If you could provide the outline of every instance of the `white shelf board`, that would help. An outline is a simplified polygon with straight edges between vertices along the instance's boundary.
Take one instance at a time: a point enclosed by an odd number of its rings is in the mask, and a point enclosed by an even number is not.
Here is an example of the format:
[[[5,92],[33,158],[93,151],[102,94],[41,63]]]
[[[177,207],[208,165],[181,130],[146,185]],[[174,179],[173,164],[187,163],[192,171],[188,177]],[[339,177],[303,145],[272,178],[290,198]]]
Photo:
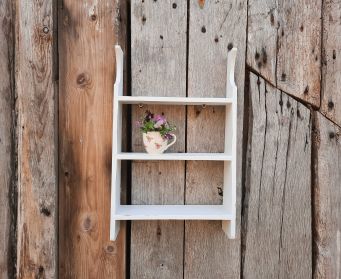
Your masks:
[[[127,153],[122,153],[116,154],[116,159],[121,160],[180,160],[178,161],[183,160],[191,161],[195,160],[212,161],[231,161],[232,157],[230,155],[223,153],[170,153],[156,154],[125,152]]]
[[[113,216],[114,220],[233,220],[233,215],[228,213],[226,208],[222,205],[120,205]]]
[[[126,104],[158,104],[181,105],[225,105],[233,103],[231,98],[207,98],[185,97],[163,97],[141,96],[117,96],[119,103]]]

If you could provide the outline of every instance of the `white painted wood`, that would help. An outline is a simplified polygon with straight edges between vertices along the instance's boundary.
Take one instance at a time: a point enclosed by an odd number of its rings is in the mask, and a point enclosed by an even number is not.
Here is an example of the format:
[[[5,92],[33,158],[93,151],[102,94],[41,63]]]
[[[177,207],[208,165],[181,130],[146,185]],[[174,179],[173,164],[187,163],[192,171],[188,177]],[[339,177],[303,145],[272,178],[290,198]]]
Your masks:
[[[232,98],[232,106],[226,106],[225,121],[225,145],[224,149],[225,153],[231,154],[231,162],[224,162],[224,175],[223,204],[226,208],[234,217],[231,222],[222,221],[222,227],[224,231],[230,239],[234,239],[236,234],[236,187],[237,183],[236,174],[236,164],[237,156],[236,158],[237,142],[237,87],[234,78],[234,72],[237,50],[238,49],[234,48],[228,52],[227,61],[227,69],[226,96]]]
[[[121,205],[118,209],[114,217],[118,220],[185,220],[230,220],[233,216],[228,212],[227,212],[225,207],[221,205]]]
[[[208,98],[174,97],[162,97],[140,96],[120,96],[118,99],[119,102],[123,104],[154,104],[177,105],[225,105],[233,103],[231,98]]]
[[[168,153],[158,154],[138,153],[120,153],[116,155],[116,158],[120,160],[188,160],[195,160],[218,161],[231,161],[233,157],[229,155],[224,153]]]
[[[119,222],[114,219],[113,217],[120,203],[121,167],[121,161],[115,160],[115,154],[121,151],[121,136],[122,118],[122,114],[121,107],[118,102],[118,97],[123,95],[123,52],[120,46],[116,45],[115,47],[116,59],[116,78],[114,86],[113,116],[112,144],[112,166],[111,189],[111,206],[110,223],[111,221],[110,230],[110,240],[115,240],[118,234],[119,230]]]
[[[236,232],[236,166],[237,124],[237,88],[234,79],[234,71],[237,49],[234,48],[228,52],[227,57],[226,98],[200,98],[178,97],[165,97],[123,96],[123,54],[122,50],[119,46],[115,46],[116,54],[116,80],[114,86],[113,121],[112,165],[111,198],[111,214],[110,239],[115,240],[119,231],[119,220],[222,220],[222,227],[224,231],[231,239],[235,238]],[[177,105],[226,105],[225,138],[224,153],[166,153],[162,154],[132,153],[121,152],[122,104],[154,104]],[[224,196],[222,205],[120,205],[121,165],[121,160],[175,160],[220,161],[224,161]]]

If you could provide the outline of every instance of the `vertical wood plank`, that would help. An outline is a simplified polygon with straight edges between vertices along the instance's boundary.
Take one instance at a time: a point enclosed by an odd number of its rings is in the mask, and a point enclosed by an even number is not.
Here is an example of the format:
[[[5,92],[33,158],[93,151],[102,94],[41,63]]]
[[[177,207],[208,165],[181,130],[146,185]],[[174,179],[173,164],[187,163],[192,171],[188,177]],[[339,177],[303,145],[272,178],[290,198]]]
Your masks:
[[[341,128],[327,120],[324,116],[316,112],[314,115],[314,146],[315,150],[314,167],[315,174],[313,183],[314,195],[314,211],[315,215],[313,227],[314,227],[314,242],[315,246],[314,255],[315,266],[314,275],[314,279],[331,278],[341,278],[341,190],[340,186],[341,176]]]
[[[247,53],[246,61],[249,66],[260,74],[264,78],[271,83],[275,85],[276,81],[277,51],[278,29],[280,25],[280,16],[278,13],[278,1],[276,0],[261,1],[257,0],[249,0],[248,10]]]
[[[53,1],[16,1],[16,81],[18,108],[18,233],[17,256],[17,272],[19,278],[57,278],[56,264],[57,260],[57,236],[56,232],[57,224],[57,152],[56,129],[57,119],[54,59],[56,38],[54,34],[55,27],[54,8]]]
[[[254,74],[250,74],[250,90],[251,100],[250,115],[249,150],[244,205],[244,219],[245,239],[243,255],[243,278],[311,278],[312,262],[311,258],[312,248],[311,225],[311,122],[310,111],[299,103],[273,87]]]
[[[113,84],[115,75],[114,46],[118,36],[119,20],[117,16],[118,1],[100,1],[92,0],[82,1],[62,0],[59,7],[59,71],[60,79],[59,102],[59,138],[60,154],[59,177],[59,205],[60,209],[59,230],[59,266],[60,278],[125,278],[125,229],[121,227],[120,234],[115,242],[110,242],[109,237],[111,148]]]
[[[262,1],[250,0],[248,18],[249,18],[248,31],[248,53],[247,62],[254,70],[258,72],[269,82],[285,92],[298,98],[316,107],[320,107],[320,72],[321,40],[321,0],[305,0],[295,1],[291,0],[267,1]]]
[[[243,101],[245,58],[245,51],[247,8],[247,2],[238,0],[230,1],[201,1],[191,0],[189,10],[189,50],[188,73],[188,97],[226,97],[226,67],[227,51],[233,47],[238,47],[235,77],[238,88],[238,142],[237,155],[242,153]],[[229,240],[222,230],[220,221],[185,221],[185,278],[238,278],[240,271],[240,242],[239,231],[237,231],[237,239]],[[224,147],[224,130],[225,112],[223,107],[188,107],[187,126],[187,152],[222,152]],[[186,204],[218,204],[222,203],[221,189],[223,188],[223,162],[202,162],[188,161],[186,171]],[[238,179],[237,186],[237,224],[240,224],[241,172],[242,155],[237,160],[237,175]]]
[[[328,0],[323,2],[323,36],[322,53],[323,57],[322,66],[322,79],[321,102],[321,112],[340,126],[341,126],[341,96],[340,92],[341,84],[341,28],[340,20],[341,14],[341,1],[336,1]]]
[[[14,138],[14,131],[13,127],[14,121],[13,117],[14,103],[14,92],[13,75],[14,71],[13,54],[14,45],[13,36],[13,10],[11,1],[3,1],[0,5],[0,35],[0,278],[6,279],[14,277],[13,271],[15,267],[12,248],[10,244],[12,240],[13,227],[11,229],[12,221],[12,216],[15,211],[11,206],[14,203],[9,200],[13,198],[11,195],[14,175],[14,156],[13,151],[15,147],[13,140]]]
[[[131,5],[131,43],[132,51],[131,62],[132,84],[132,95],[155,96],[186,96],[186,33],[187,5],[186,1],[148,1],[132,0]],[[131,232],[131,259],[130,264],[131,278],[175,278],[183,278],[183,248],[184,226],[182,221],[133,221]],[[185,167],[183,161],[151,161],[147,162],[135,161],[132,165],[132,204],[184,204]],[[148,108],[156,113],[164,112],[168,119],[177,126],[177,142],[168,152],[185,152],[185,108],[172,106],[145,106],[141,109],[134,106],[132,110],[133,114],[133,121],[139,119]],[[143,151],[142,134],[134,126],[132,134],[132,151]]]

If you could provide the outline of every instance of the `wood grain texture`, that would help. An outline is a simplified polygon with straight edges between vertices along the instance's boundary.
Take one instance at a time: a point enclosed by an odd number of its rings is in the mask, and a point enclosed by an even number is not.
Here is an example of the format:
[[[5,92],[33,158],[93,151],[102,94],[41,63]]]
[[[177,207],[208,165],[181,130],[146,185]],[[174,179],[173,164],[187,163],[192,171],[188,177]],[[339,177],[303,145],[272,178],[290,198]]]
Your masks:
[[[328,0],[323,2],[323,35],[322,54],[323,58],[322,65],[322,79],[321,102],[321,112],[341,127],[341,96],[340,92],[341,84],[341,26],[340,22],[341,14],[341,2],[339,1]]]
[[[186,1],[148,1],[132,0],[131,5],[131,40],[132,54],[131,58],[132,86],[132,95],[155,96],[186,96],[186,33],[187,5]],[[183,278],[183,246],[184,228],[183,221],[153,221],[147,222],[133,221],[131,232],[131,248],[130,271],[131,278]],[[184,204],[185,165],[183,161],[164,161],[160,162],[154,161],[134,161],[132,165],[132,204]],[[168,119],[177,126],[177,142],[168,152],[185,152],[185,108],[173,106],[145,106],[140,109],[134,104],[132,108],[133,122],[141,117],[147,108],[156,113],[164,112]],[[142,136],[136,127],[133,127],[132,136],[132,151],[143,151]]]
[[[54,56],[56,39],[54,35],[55,23],[53,1],[16,1],[16,82],[18,109],[18,215],[17,274],[19,278],[55,278],[57,274],[57,236],[56,232],[57,224],[57,147],[56,134],[57,116],[55,82]]]
[[[238,141],[237,154],[242,154],[243,102],[245,59],[245,52],[247,9],[247,3],[243,1],[190,1],[189,30],[188,97],[226,97],[226,67],[227,51],[233,47],[238,47],[235,77],[238,88]],[[240,271],[240,247],[239,228],[237,232],[237,239],[229,240],[222,230],[220,221],[185,221],[185,265],[184,278],[238,278]],[[224,108],[211,106],[204,108],[197,106],[189,106],[187,120],[187,152],[222,152],[224,147],[225,115]],[[186,204],[222,204],[223,170],[223,162],[212,162],[188,161],[186,169]],[[241,176],[242,156],[240,155],[237,160],[237,224],[240,223]]]
[[[11,245],[13,228],[11,228],[12,222],[12,216],[15,210],[10,207],[14,204],[9,200],[13,198],[11,195],[15,169],[13,168],[14,164],[14,156],[13,151],[15,145],[13,141],[14,137],[14,131],[13,127],[14,121],[13,117],[14,103],[14,92],[13,75],[14,71],[13,56],[14,43],[13,39],[13,11],[11,1],[3,1],[0,5],[0,35],[0,278],[6,279],[13,277],[13,271],[15,267],[15,262],[13,262],[13,253]]]
[[[117,7],[117,1],[76,1],[66,0],[60,2],[59,11],[59,71],[60,79],[59,102],[59,138],[60,154],[59,177],[59,273],[60,278],[125,278],[125,229],[121,227],[120,234],[115,242],[109,241],[110,188],[111,166],[111,147],[113,87],[115,74],[114,47],[119,23]]]
[[[320,107],[320,85],[321,29],[321,0],[305,0],[295,1],[291,0],[267,1],[260,1],[252,0],[249,2],[248,47],[247,64],[254,70],[260,73],[265,79],[285,92],[298,98],[307,103],[311,104],[316,107]]]
[[[243,225],[244,233],[242,258],[243,264],[242,272],[243,278],[311,278],[312,262],[311,209],[311,122],[310,111],[305,107],[290,97],[276,89],[254,74],[250,74],[250,95],[251,99],[249,137],[248,144],[249,148],[247,164],[246,188],[243,207],[244,207]]]
[[[315,246],[314,255],[314,279],[331,278],[341,278],[341,190],[340,186],[341,176],[341,128],[332,123],[319,113],[314,113],[314,152],[315,156],[314,161],[314,170],[315,172],[313,184],[314,194],[314,242]]]

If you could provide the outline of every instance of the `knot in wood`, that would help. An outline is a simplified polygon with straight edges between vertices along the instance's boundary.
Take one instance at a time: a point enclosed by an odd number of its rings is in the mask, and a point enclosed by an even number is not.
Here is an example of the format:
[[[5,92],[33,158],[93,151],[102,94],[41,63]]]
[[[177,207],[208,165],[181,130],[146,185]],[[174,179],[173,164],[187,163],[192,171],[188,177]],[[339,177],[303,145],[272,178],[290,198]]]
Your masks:
[[[81,88],[85,87],[91,83],[90,80],[90,76],[86,73],[82,73],[77,76],[77,83]]]

